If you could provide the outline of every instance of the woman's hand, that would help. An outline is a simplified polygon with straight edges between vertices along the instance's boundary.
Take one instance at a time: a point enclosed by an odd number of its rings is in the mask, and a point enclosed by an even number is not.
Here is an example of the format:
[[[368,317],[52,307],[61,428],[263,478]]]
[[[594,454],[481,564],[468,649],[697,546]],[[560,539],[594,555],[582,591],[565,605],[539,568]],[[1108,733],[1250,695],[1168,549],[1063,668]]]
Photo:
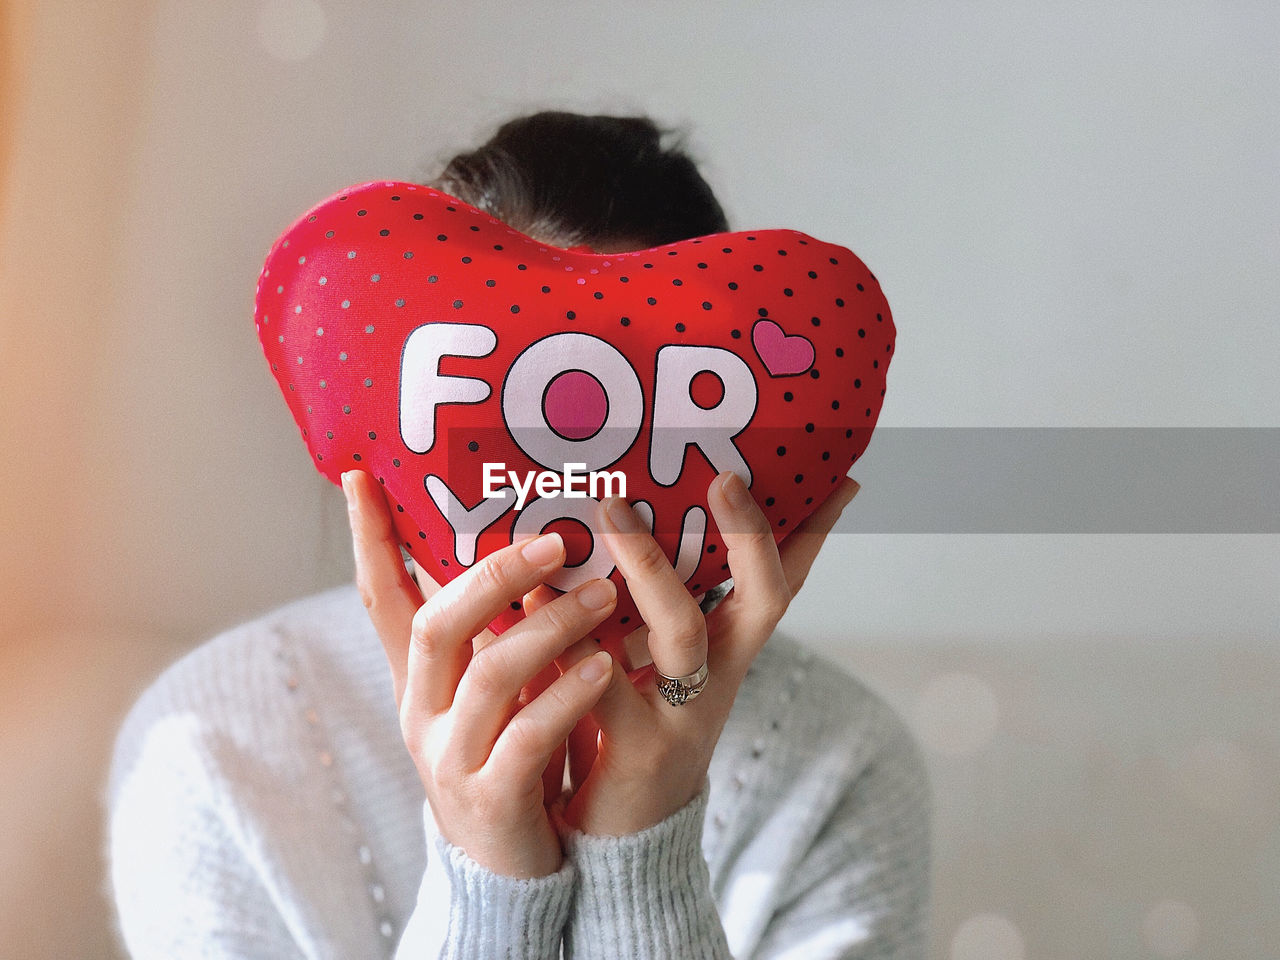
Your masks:
[[[709,485],[708,502],[727,549],[734,589],[705,618],[663,552],[627,503],[614,497],[600,510],[602,534],[648,628],[648,644],[654,666],[670,677],[688,675],[707,662],[710,676],[702,694],[678,707],[667,703],[657,689],[651,670],[638,671],[630,678],[615,664],[612,681],[592,712],[570,739],[570,764],[577,788],[565,812],[565,821],[589,834],[626,835],[660,822],[694,799],[704,784],[711,757],[746,672],[800,588],[831,527],[860,487],[848,479],[778,547],[767,520],[738,476],[724,472]],[[572,646],[556,663],[567,672],[596,648],[588,639]],[[526,610],[556,602],[545,585],[526,598]],[[595,759],[581,755],[595,746]]]
[[[403,737],[417,768],[442,837],[494,872],[513,877],[537,877],[557,872],[564,856],[544,804],[544,770],[553,771],[557,793],[564,770],[553,761],[576,723],[596,704],[612,676],[609,653],[588,651],[554,682],[532,684],[565,649],[604,619],[616,604],[616,589],[609,581],[593,580],[548,603],[497,638],[485,626],[509,604],[546,579],[565,562],[562,538],[553,533],[512,545],[490,554],[447,585],[435,587],[427,601],[405,568],[383,492],[369,474],[355,470],[342,476],[353,536],[357,585],[390,662]]]

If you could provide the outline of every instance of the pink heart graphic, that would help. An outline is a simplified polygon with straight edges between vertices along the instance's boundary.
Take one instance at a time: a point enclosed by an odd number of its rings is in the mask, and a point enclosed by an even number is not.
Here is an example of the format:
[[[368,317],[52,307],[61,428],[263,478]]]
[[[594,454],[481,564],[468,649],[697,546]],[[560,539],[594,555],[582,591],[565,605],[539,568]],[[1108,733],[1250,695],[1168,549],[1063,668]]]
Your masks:
[[[809,370],[814,363],[815,353],[813,344],[804,336],[786,334],[776,322],[768,319],[761,319],[754,324],[752,330],[752,344],[771,377],[797,376]]]

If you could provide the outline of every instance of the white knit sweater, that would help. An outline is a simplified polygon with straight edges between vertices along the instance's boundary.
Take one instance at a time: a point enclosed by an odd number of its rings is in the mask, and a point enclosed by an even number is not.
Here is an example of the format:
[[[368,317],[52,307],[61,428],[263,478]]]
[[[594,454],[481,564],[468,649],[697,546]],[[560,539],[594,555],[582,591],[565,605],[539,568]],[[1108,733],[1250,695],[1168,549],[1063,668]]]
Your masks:
[[[439,837],[399,731],[387,663],[354,587],[303,600],[220,636],[172,665],[139,699],[119,734],[107,795],[110,875],[123,942],[136,960],[436,958],[598,958],[602,960],[908,958],[923,956],[929,891],[929,794],[922,760],[899,718],[855,679],[779,634],[771,638],[743,684],[712,761],[708,790],[664,822],[625,838],[590,837],[562,826],[566,864],[553,876],[519,881],[493,874]]]

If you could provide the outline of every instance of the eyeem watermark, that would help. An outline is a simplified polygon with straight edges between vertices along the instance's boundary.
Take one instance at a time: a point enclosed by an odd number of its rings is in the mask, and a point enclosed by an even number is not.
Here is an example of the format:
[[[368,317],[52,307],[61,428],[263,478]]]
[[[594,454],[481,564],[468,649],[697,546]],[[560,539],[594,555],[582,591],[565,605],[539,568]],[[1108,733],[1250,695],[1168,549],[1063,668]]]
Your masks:
[[[584,499],[588,497],[599,500],[614,496],[626,498],[626,477],[622,471],[597,471],[585,472],[586,463],[565,463],[562,474],[551,471],[527,471],[522,476],[515,471],[508,471],[504,462],[484,462],[483,467],[483,495],[487,500],[502,496],[502,490],[511,485],[516,492],[515,510],[520,511],[526,504],[532,490],[540,498],[553,498],[561,496],[567,499]]]

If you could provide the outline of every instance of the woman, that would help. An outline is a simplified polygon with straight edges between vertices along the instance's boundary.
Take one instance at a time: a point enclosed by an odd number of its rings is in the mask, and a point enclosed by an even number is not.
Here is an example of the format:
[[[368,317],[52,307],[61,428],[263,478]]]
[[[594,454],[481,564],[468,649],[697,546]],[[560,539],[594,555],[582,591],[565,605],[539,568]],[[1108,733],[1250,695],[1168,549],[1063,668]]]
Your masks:
[[[626,958],[914,957],[923,955],[928,897],[928,792],[922,762],[898,717],[856,681],[773,631],[857,484],[847,480],[780,547],[740,479],[725,472],[708,489],[708,503],[725,541],[733,586],[695,602],[627,503],[613,498],[602,507],[600,530],[646,622],[613,657],[586,638],[617,601],[609,581],[593,580],[559,597],[542,582],[565,562],[564,543],[553,533],[494,552],[444,587],[405,567],[381,491],[368,473],[345,473],[358,585],[309,598],[215,639],[170,668],[139,700],[120,733],[109,791],[111,876],[124,942],[135,957],[357,957]],[[610,253],[727,230],[724,214],[687,155],[665,146],[649,120],[545,113],[510,121],[481,149],[455,158],[435,185],[545,243]],[[526,618],[496,638],[483,626],[510,602],[524,603]]]

